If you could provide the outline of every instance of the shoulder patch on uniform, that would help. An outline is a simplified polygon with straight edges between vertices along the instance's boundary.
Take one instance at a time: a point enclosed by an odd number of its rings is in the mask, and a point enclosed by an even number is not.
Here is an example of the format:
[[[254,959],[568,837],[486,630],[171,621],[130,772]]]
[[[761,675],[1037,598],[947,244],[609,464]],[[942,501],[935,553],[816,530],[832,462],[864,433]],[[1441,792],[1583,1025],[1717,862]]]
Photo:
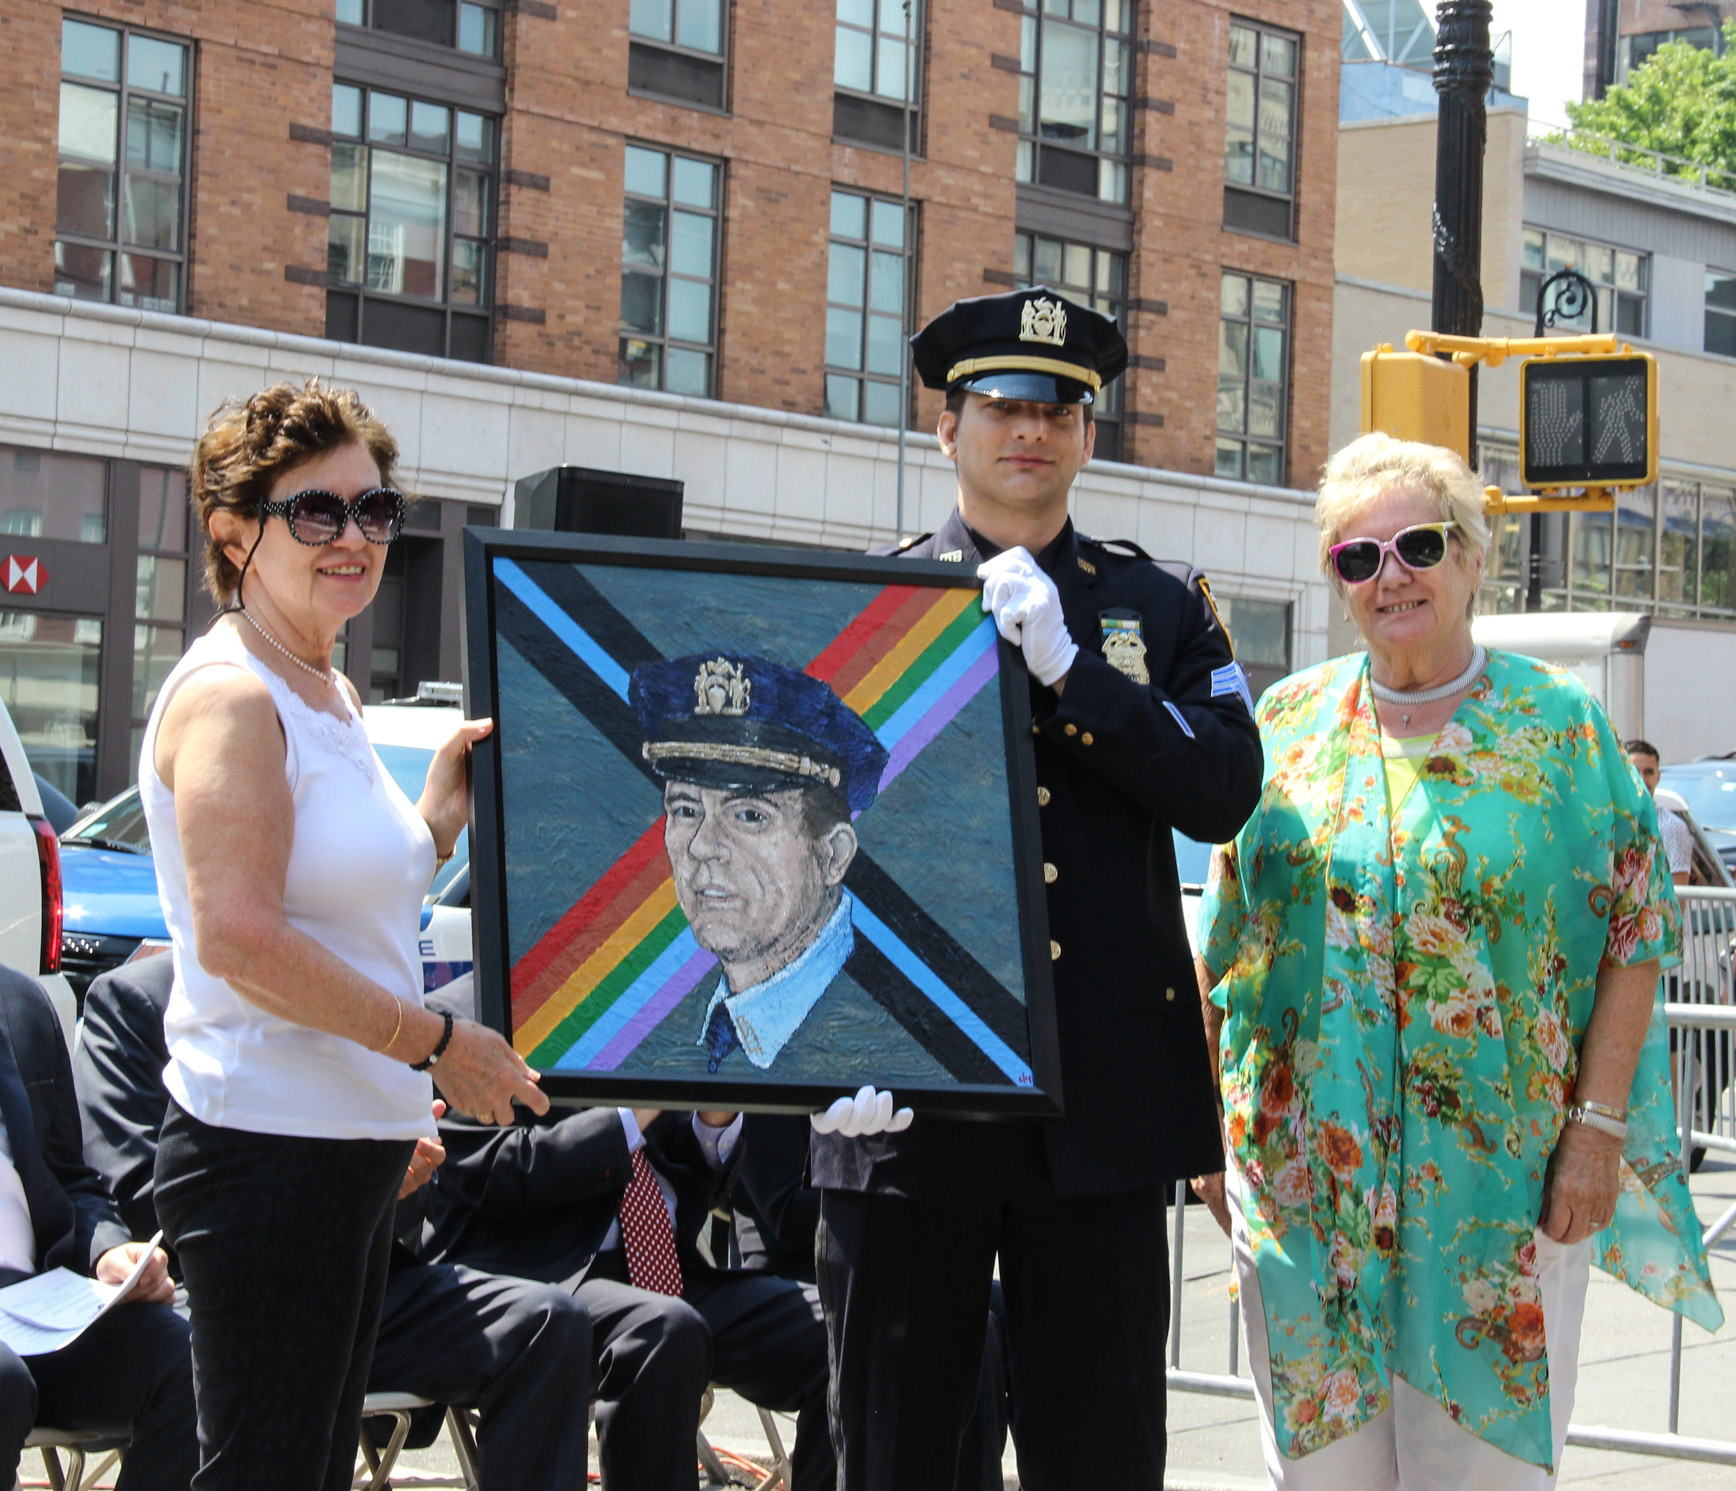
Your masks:
[[[1255,715],[1254,703],[1245,673],[1239,663],[1233,662],[1211,671],[1211,694],[1213,698],[1234,695],[1241,699],[1251,716]]]
[[[1235,649],[1232,635],[1216,605],[1209,581],[1203,573],[1196,576],[1196,581],[1203,596],[1230,650],[1232,659],[1235,657]]]

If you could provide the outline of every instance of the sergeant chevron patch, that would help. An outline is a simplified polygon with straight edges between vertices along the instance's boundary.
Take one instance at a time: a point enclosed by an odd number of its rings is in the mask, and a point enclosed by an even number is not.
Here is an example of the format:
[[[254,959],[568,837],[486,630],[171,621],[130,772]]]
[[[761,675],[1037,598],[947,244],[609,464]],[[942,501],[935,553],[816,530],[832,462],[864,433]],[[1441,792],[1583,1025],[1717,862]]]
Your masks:
[[[1239,663],[1232,662],[1214,670],[1211,675],[1211,696],[1216,697],[1235,694],[1242,699],[1250,715],[1254,715],[1254,703],[1245,673]]]

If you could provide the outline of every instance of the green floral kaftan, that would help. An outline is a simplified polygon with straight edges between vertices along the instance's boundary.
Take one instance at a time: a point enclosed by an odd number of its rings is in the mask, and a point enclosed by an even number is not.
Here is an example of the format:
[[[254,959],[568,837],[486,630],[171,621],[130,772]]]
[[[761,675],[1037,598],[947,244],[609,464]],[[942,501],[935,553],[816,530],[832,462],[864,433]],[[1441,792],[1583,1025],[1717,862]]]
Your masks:
[[[1221,1048],[1227,1140],[1246,1183],[1245,1209],[1267,1317],[1279,1448],[1295,1459],[1353,1431],[1388,1407],[1392,1373],[1434,1398],[1465,1428],[1522,1461],[1551,1464],[1548,1367],[1532,1236],[1601,967],[1677,960],[1677,902],[1658,844],[1655,811],[1602,711],[1574,677],[1524,657],[1491,652],[1486,671],[1440,734],[1393,822],[1365,654],[1336,659],[1273,686],[1258,710],[1268,772],[1261,804],[1234,844],[1218,850],[1201,917],[1203,952],[1226,1014]],[[1661,996],[1634,1081],[1618,1208],[1594,1243],[1596,1261],[1648,1297],[1714,1330],[1722,1320],[1677,1156]]]

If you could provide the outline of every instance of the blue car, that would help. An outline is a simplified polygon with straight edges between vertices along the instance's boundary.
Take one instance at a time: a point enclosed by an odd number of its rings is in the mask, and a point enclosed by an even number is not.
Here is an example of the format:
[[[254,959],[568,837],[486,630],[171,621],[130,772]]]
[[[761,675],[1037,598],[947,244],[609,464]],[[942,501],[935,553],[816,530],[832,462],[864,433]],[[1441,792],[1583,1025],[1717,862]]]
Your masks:
[[[77,822],[60,837],[65,910],[61,943],[62,969],[80,1003],[91,980],[104,971],[168,947],[168,936],[159,898],[149,835],[137,786],[132,787]],[[458,716],[458,710],[417,710],[387,707],[363,712],[373,737],[376,751],[395,781],[413,802],[420,796],[435,746],[399,743],[406,732],[402,715],[416,714],[437,732],[442,724],[434,715]],[[435,901],[451,889],[455,895],[468,888],[467,835],[461,835],[455,856],[437,875],[422,913],[422,950],[425,988],[436,987],[470,966],[445,949],[437,960],[427,935]]]

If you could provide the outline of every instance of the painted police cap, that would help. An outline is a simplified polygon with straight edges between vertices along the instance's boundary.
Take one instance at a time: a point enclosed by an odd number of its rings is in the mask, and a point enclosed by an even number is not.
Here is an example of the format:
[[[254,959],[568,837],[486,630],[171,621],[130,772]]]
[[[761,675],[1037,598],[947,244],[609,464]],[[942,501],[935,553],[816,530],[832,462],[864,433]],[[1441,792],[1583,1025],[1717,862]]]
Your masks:
[[[1106,384],[1122,373],[1128,362],[1127,343],[1113,318],[1073,302],[1048,287],[1040,286],[1009,293],[959,300],[911,338],[915,367],[924,385],[936,389],[962,389],[992,397],[1053,403],[1091,403]]]
[[[643,732],[642,755],[659,779],[683,781],[730,791],[758,794],[804,786],[835,790],[854,813],[873,804],[889,755],[869,727],[827,684],[804,673],[749,654],[690,655],[645,665],[631,674],[628,695]]]

